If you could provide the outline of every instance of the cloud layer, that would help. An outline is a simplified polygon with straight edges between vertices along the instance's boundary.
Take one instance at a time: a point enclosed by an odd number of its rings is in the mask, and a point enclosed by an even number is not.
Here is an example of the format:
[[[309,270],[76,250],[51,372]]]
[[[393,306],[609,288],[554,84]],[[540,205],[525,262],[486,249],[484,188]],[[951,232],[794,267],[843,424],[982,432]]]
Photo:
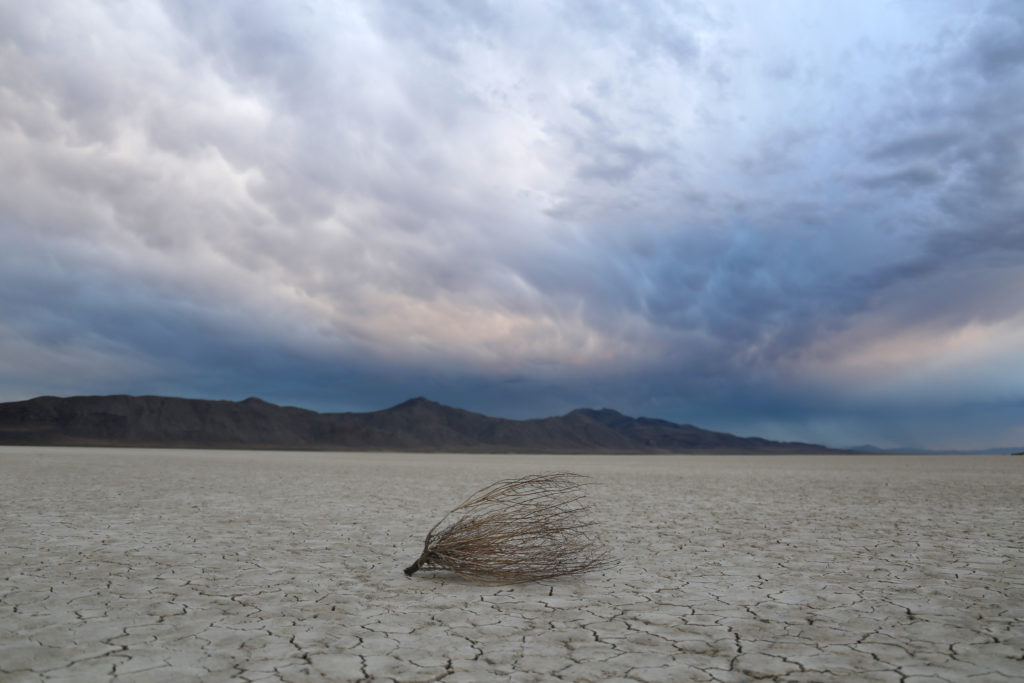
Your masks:
[[[1024,30],[1019,3],[658,3],[418,3],[92,2],[52,2],[0,6],[0,288],[0,398],[12,400],[42,393],[146,392],[237,398],[252,395],[324,409],[374,409],[417,393],[494,414],[531,417],[589,404],[769,437],[959,447],[1024,443]]]

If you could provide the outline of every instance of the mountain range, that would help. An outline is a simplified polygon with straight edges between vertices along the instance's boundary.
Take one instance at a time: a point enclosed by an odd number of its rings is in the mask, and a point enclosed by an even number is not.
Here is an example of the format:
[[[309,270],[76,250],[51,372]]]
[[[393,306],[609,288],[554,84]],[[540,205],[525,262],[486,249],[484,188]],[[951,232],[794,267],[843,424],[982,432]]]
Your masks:
[[[589,453],[842,453],[821,445],[743,437],[650,418],[632,418],[610,409],[579,409],[558,417],[520,420],[498,418],[447,406],[422,398],[414,398],[387,409],[371,412],[320,413],[300,408],[278,406],[254,397],[239,402],[152,396],[115,395],[66,397],[44,396],[25,401],[0,403],[0,444],[91,446],[344,450],[431,452]]]

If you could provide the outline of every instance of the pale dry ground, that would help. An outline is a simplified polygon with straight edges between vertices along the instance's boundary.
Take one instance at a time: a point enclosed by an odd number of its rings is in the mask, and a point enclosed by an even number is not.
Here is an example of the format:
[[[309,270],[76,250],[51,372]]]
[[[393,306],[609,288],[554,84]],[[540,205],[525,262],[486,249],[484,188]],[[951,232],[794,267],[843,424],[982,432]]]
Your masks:
[[[1003,681],[1024,679],[1024,502],[1024,457],[552,457],[60,449],[0,448],[0,680],[89,680],[178,681],[372,679],[468,681],[493,680],[784,681]],[[400,571],[420,553],[422,536],[439,516],[477,488],[503,477],[553,469],[590,473],[599,484],[589,492],[604,536],[622,559],[619,567],[584,577],[502,588],[477,586],[441,572],[421,572],[409,580]]]

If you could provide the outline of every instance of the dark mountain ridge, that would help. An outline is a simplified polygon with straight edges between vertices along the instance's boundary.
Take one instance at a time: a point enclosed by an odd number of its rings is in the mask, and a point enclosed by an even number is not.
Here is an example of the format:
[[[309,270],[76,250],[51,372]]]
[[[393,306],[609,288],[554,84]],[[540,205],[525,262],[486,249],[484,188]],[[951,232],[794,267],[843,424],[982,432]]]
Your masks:
[[[151,396],[113,396],[41,397],[19,402],[0,403],[0,444],[100,446],[408,451],[561,453],[840,453],[821,445],[741,437],[651,418],[632,418],[610,409],[579,409],[562,416],[522,420],[496,418],[416,398],[384,410],[360,413],[320,413],[299,408],[278,406],[254,397],[240,402]]]

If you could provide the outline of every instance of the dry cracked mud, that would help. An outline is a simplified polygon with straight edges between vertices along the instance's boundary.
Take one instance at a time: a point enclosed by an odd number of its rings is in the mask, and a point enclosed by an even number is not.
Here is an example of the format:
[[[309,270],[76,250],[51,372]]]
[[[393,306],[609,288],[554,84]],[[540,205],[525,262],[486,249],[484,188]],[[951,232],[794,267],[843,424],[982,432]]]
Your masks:
[[[250,681],[375,680],[420,681],[814,681],[847,680],[888,682],[1007,681],[1024,679],[1024,458],[1001,457],[486,456],[75,449],[0,447],[0,681]],[[401,573],[419,552],[423,534],[439,516],[473,490],[500,477],[566,469],[592,475],[591,495],[603,537],[622,561],[611,569],[581,577],[508,587],[478,586],[444,572]]]

